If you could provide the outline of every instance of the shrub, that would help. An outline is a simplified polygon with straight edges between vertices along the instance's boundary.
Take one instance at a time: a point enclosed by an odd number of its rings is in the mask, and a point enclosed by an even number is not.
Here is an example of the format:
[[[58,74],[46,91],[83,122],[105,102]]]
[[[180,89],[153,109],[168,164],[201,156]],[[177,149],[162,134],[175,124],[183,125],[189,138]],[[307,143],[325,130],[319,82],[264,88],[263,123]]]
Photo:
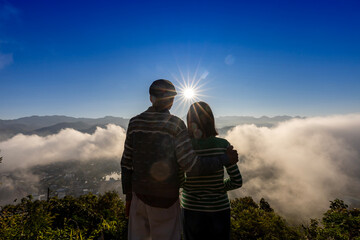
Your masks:
[[[100,238],[107,239],[126,239],[127,231],[127,220],[125,216],[124,204],[116,192],[108,192],[103,195],[98,196],[91,194],[84,195],[78,198],[67,196],[63,199],[59,199],[55,196],[48,201],[32,201],[31,196],[22,199],[21,203],[14,205],[8,205],[4,206],[0,213],[0,233],[1,239],[96,239]]]
[[[266,199],[261,199],[260,206],[256,203],[255,203],[251,197],[246,197],[242,198],[238,198],[231,201],[231,239],[236,240],[244,239],[248,240],[255,239],[282,239],[286,240],[295,239],[302,239],[299,229],[288,225],[285,220],[274,212],[269,203],[264,200]]]

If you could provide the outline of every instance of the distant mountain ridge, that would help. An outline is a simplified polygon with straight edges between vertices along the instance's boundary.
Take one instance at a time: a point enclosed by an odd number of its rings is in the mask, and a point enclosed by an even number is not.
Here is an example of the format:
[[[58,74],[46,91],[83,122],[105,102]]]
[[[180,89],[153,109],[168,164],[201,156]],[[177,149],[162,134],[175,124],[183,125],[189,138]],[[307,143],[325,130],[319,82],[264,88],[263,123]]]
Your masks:
[[[103,127],[110,123],[126,128],[128,124],[129,120],[121,117],[116,117],[108,116],[101,118],[77,118],[73,117],[63,116],[53,115],[55,116],[37,116],[25,117],[17,119],[11,120],[0,120],[0,141],[3,141],[12,137],[20,133],[27,135],[36,134],[36,135],[45,136],[50,134],[54,134],[58,133],[61,129],[70,128],[83,132],[89,133],[93,133],[96,129],[96,127]]]
[[[66,123],[83,122],[90,125],[103,124],[107,124],[112,123],[120,125],[124,125],[126,126],[129,120],[121,117],[116,117],[108,116],[101,118],[79,118],[57,115],[51,116],[35,116],[25,117],[17,119],[11,120],[0,120],[0,127],[12,125],[16,124],[26,126],[27,130],[33,130],[41,128],[50,126],[61,123]]]
[[[58,133],[61,129],[70,128],[86,133],[93,133],[96,129],[96,127],[103,127],[109,124],[114,124],[126,129],[130,119],[119,117],[108,116],[101,118],[78,118],[66,116],[55,115],[53,116],[33,116],[10,120],[0,120],[0,141],[3,141],[12,137],[20,133],[27,135],[36,134],[36,135],[45,136]],[[287,121],[296,118],[300,118],[302,117],[280,116],[271,117],[263,116],[258,118],[247,116],[225,116],[223,117],[216,117],[215,122],[220,134],[225,134],[228,130],[237,125],[250,124],[254,124],[258,126],[272,127],[280,122]]]
[[[271,127],[277,124],[277,123],[286,121],[290,120],[294,118],[303,118],[299,116],[294,117],[285,115],[283,116],[279,116],[271,117],[263,116],[258,118],[249,116],[222,116],[218,117],[215,119],[217,128],[220,128],[239,125],[248,124],[254,124],[258,126],[262,126]]]

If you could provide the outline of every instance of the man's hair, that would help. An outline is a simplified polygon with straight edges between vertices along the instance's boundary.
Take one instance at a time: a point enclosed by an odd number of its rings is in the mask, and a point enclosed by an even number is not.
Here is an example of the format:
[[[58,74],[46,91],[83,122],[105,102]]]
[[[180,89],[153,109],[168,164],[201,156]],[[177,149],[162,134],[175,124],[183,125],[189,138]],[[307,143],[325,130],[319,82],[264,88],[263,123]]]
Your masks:
[[[158,79],[152,83],[149,89],[149,92],[152,97],[153,107],[158,111],[166,109],[170,109],[173,103],[175,95],[177,94],[174,85],[168,80],[162,79]]]
[[[190,136],[190,138],[207,138],[209,137],[218,135],[218,134],[215,128],[215,123],[214,116],[210,107],[207,103],[200,101],[201,102],[196,102],[191,105],[189,110],[187,114],[187,118],[188,132]]]
[[[149,90],[150,95],[155,97],[158,98],[162,98],[173,97],[177,94],[174,85],[169,80],[163,79],[158,79],[153,82],[150,87]]]

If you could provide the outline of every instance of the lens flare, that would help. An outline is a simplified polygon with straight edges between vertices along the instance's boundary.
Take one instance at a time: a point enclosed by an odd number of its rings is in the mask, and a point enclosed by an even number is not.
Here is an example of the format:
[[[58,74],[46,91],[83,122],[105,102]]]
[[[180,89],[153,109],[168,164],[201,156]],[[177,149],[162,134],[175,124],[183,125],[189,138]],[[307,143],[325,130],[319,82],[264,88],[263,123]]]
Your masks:
[[[203,88],[206,84],[205,80],[209,74],[208,70],[204,70],[199,73],[199,66],[191,77],[189,71],[185,76],[179,67],[180,76],[175,76],[177,75],[172,74],[173,78],[177,81],[176,88],[178,93],[179,93],[177,98],[175,98],[175,106],[173,110],[176,114],[181,115],[186,114],[190,105],[195,102],[203,100],[204,97],[207,97],[203,94],[206,89]]]
[[[185,89],[184,89],[183,93],[181,94],[183,94],[185,98],[190,100],[194,98],[196,95],[195,90],[192,88],[187,88]]]

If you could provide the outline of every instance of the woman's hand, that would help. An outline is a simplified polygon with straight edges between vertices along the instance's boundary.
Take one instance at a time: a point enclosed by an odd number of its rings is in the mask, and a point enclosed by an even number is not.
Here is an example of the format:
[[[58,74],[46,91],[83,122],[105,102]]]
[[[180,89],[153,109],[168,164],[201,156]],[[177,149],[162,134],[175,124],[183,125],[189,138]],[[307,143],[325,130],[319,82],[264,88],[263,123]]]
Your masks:
[[[232,165],[237,163],[238,161],[238,155],[237,150],[234,149],[232,145],[230,145],[227,149],[226,153],[230,161],[229,160],[229,165]]]

